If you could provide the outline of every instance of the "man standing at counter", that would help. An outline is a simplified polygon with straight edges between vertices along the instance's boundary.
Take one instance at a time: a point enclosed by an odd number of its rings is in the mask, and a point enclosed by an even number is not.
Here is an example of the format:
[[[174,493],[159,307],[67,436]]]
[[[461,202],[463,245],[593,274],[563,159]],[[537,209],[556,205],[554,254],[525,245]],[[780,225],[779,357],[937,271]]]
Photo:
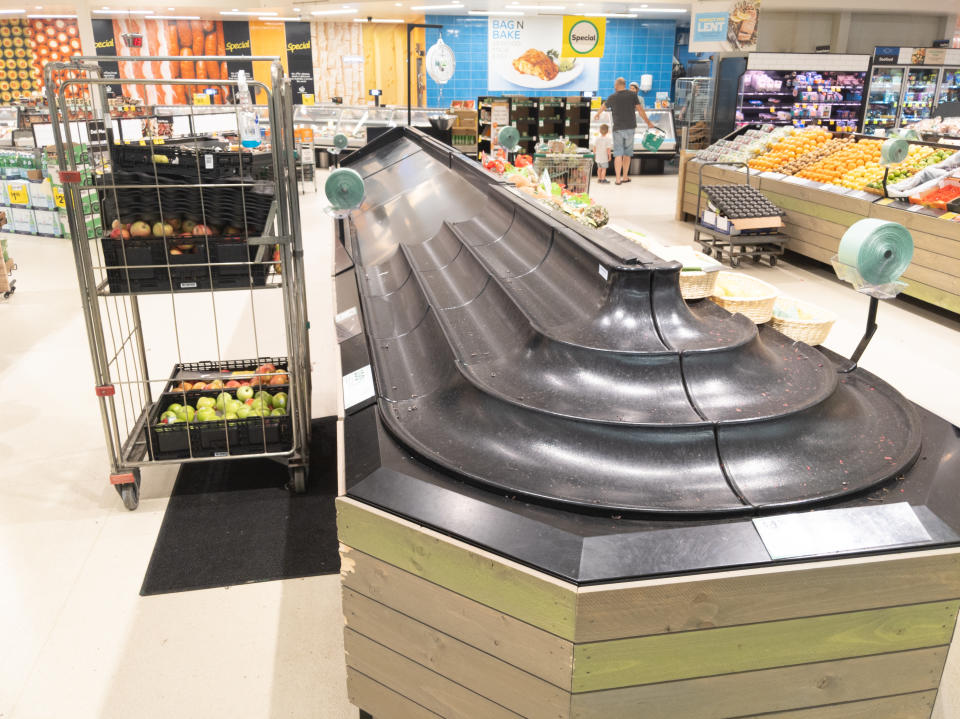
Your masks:
[[[604,101],[593,119],[599,119],[601,113],[607,110],[611,111],[613,128],[612,134],[613,144],[614,167],[616,179],[615,184],[619,185],[623,182],[630,182],[628,174],[633,153],[634,137],[637,124],[636,113],[640,115],[649,128],[655,127],[645,113],[644,106],[636,92],[627,89],[625,78],[621,77],[615,80],[615,92]]]

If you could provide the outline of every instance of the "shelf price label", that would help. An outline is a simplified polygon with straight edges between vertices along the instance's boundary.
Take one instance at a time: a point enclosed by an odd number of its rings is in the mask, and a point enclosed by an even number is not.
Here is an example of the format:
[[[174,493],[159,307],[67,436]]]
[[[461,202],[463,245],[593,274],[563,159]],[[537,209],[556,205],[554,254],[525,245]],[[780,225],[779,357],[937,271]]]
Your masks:
[[[53,186],[52,190],[55,204],[58,208],[65,208],[65,196],[62,187],[58,186]]]
[[[8,182],[7,184],[8,198],[11,205],[29,205],[29,192],[25,183],[12,183]]]

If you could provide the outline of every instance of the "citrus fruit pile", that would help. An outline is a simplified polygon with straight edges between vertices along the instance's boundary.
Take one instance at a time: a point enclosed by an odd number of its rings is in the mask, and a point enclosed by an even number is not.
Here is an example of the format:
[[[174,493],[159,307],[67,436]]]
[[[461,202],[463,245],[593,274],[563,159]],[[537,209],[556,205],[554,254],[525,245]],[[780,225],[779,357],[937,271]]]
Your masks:
[[[803,176],[801,171],[839,152],[846,145],[852,142],[852,139],[847,137],[831,139],[805,154],[784,165],[779,171],[784,174],[799,174]]]
[[[773,145],[769,151],[760,156],[753,159],[748,163],[751,169],[759,171],[777,171],[783,166],[804,155],[816,149],[831,139],[831,133],[824,129],[817,127],[806,128],[784,138]]]
[[[879,161],[882,141],[878,140],[860,140],[859,142],[849,143],[837,152],[809,166],[797,175],[801,177],[825,183],[844,184],[838,180],[849,173]]]

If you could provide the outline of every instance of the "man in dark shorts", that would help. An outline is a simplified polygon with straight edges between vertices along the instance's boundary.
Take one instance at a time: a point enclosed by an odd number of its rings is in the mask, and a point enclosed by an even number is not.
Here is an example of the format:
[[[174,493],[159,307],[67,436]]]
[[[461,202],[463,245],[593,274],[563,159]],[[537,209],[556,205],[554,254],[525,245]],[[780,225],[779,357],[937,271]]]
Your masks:
[[[625,78],[621,77],[615,81],[615,92],[604,101],[594,119],[599,119],[600,113],[606,110],[611,111],[613,128],[612,134],[613,144],[614,167],[617,186],[623,182],[630,182],[628,175],[630,163],[633,153],[634,138],[636,127],[636,113],[638,112],[649,128],[655,127],[647,116],[642,102],[637,93],[627,89]]]

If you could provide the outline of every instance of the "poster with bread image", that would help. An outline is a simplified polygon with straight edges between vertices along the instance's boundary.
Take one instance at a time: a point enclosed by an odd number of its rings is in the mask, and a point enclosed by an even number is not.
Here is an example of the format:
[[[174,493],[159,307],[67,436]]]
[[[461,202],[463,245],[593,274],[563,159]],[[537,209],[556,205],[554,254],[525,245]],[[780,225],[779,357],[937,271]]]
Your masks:
[[[533,90],[552,89],[576,91],[598,89],[599,57],[563,57],[563,16],[559,16],[531,17],[492,16],[488,18],[488,86],[490,90],[520,92]]]

